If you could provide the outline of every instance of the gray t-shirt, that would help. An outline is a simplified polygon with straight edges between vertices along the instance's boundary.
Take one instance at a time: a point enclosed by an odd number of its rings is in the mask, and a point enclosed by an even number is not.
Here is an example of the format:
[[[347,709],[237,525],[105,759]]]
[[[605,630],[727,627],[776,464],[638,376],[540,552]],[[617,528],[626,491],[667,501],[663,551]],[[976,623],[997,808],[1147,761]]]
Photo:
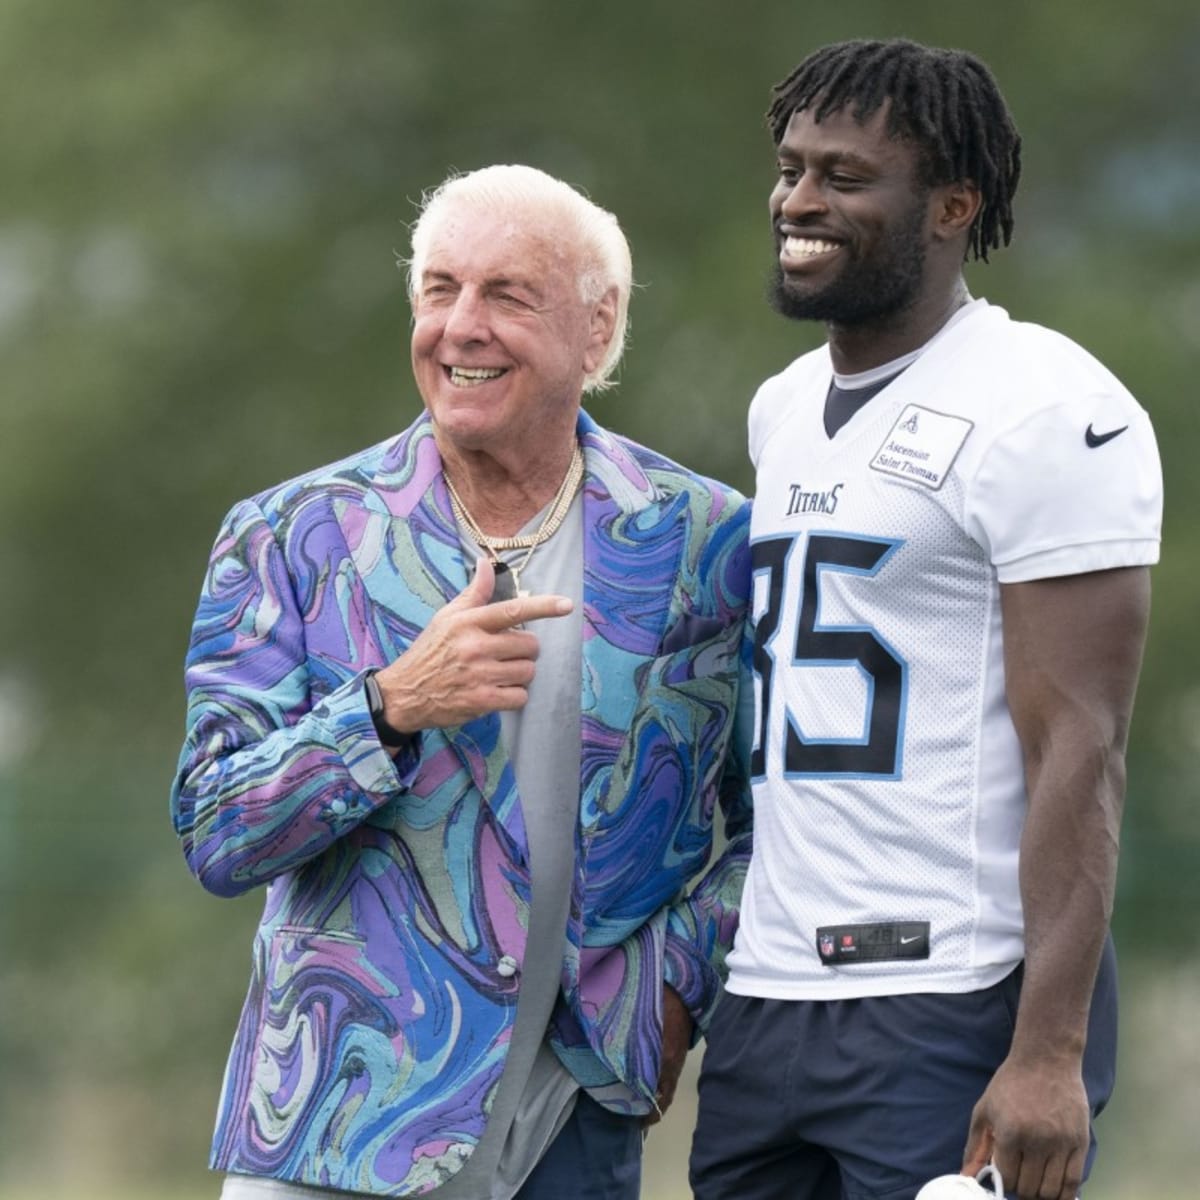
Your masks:
[[[558,532],[535,550],[519,573],[520,589],[531,594],[561,594],[575,603],[570,615],[531,623],[527,629],[539,638],[539,654],[526,708],[501,713],[501,725],[520,796],[530,855],[533,896],[516,1022],[500,1084],[482,1139],[464,1169],[430,1195],[438,1200],[510,1200],[572,1112],[578,1085],[545,1044],[545,1034],[559,991],[573,869],[581,773],[582,603],[582,503],[578,494]],[[519,566],[526,551],[504,552],[503,559]],[[478,548],[464,531],[464,552],[475,557]],[[535,532],[544,516],[539,513],[522,532]]]
[[[531,623],[527,628],[539,638],[539,654],[526,708],[501,714],[502,733],[512,761],[528,839],[533,884],[530,925],[514,1030],[503,1073],[482,1139],[464,1168],[442,1186],[427,1194],[434,1200],[511,1200],[572,1112],[579,1085],[551,1052],[544,1038],[559,991],[573,869],[581,773],[582,608],[583,542],[581,497],[577,494],[562,525],[551,538],[535,549],[524,568],[525,550],[505,552],[500,557],[518,566],[521,590],[534,594],[561,594],[575,601],[570,615]],[[362,1194],[294,1185],[258,1177],[228,1175],[221,1200],[327,1200]],[[460,527],[465,556],[474,561],[480,551],[468,532]],[[537,514],[521,532],[535,533],[545,514]]]

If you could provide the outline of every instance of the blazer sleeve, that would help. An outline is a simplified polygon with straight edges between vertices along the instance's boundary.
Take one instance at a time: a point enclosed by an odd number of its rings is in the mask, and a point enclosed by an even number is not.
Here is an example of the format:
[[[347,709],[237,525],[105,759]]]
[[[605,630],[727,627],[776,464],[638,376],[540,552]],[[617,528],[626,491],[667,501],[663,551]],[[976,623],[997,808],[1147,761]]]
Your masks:
[[[721,599],[709,609],[729,604],[742,629],[734,671],[735,676],[728,742],[717,794],[724,829],[715,831],[720,854],[688,892],[668,909],[663,980],[679,994],[693,1017],[697,1037],[705,1030],[717,1002],[725,974],[725,959],[732,947],[738,919],[739,905],[751,853],[753,817],[750,763],[755,721],[752,663],[753,635],[748,617],[751,582],[748,537],[750,505],[743,499],[718,537],[714,538],[702,557],[715,553],[719,566],[709,563],[702,574]]]
[[[225,897],[240,894],[318,855],[380,805],[394,798],[414,773],[417,749],[397,763],[381,746],[370,720],[359,672],[314,700],[305,617],[297,601],[285,553],[259,505],[245,500],[230,512],[214,545],[191,635],[185,670],[187,698],[186,734],[171,795],[172,819],[191,870],[207,889]]]

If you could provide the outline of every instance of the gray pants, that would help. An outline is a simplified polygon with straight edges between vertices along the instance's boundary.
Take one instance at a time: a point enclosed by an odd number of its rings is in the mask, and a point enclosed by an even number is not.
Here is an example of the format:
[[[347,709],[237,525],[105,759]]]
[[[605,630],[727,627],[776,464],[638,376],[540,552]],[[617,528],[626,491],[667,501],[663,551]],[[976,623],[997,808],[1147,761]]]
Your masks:
[[[231,1174],[226,1176],[219,1200],[363,1200],[363,1192],[354,1193],[337,1190],[304,1186],[267,1178]]]

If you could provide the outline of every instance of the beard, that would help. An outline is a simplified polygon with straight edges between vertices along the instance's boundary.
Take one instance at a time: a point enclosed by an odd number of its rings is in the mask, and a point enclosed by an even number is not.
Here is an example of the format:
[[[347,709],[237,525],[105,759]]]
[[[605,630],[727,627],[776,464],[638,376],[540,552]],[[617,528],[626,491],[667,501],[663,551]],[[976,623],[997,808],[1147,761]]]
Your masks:
[[[823,321],[834,325],[854,326],[886,319],[908,308],[916,299],[924,282],[926,252],[923,234],[926,197],[922,197],[893,229],[872,259],[851,258],[838,275],[822,288],[803,290],[788,279],[776,257],[768,289],[768,300],[774,310],[790,319]]]

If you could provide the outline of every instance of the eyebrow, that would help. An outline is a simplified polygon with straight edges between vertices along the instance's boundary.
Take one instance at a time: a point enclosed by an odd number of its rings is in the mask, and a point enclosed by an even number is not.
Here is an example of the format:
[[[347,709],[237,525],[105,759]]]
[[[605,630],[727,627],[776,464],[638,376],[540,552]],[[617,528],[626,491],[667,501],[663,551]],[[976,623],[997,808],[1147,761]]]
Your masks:
[[[536,284],[525,278],[506,275],[485,278],[483,287],[487,291],[510,289],[521,289],[540,299],[544,293]],[[422,274],[422,286],[429,281],[456,283],[460,281],[450,272],[433,268],[426,268]]]
[[[878,161],[866,157],[850,149],[842,150],[836,148],[820,149],[807,155],[790,151],[781,145],[778,149],[777,158],[780,162],[795,163],[803,159],[812,160],[826,168],[832,165],[845,166],[864,171],[876,171],[880,169]]]
[[[536,297],[541,297],[542,291],[535,283],[528,279],[522,277],[504,276],[485,279],[485,287],[489,289],[517,289],[525,291]]]

